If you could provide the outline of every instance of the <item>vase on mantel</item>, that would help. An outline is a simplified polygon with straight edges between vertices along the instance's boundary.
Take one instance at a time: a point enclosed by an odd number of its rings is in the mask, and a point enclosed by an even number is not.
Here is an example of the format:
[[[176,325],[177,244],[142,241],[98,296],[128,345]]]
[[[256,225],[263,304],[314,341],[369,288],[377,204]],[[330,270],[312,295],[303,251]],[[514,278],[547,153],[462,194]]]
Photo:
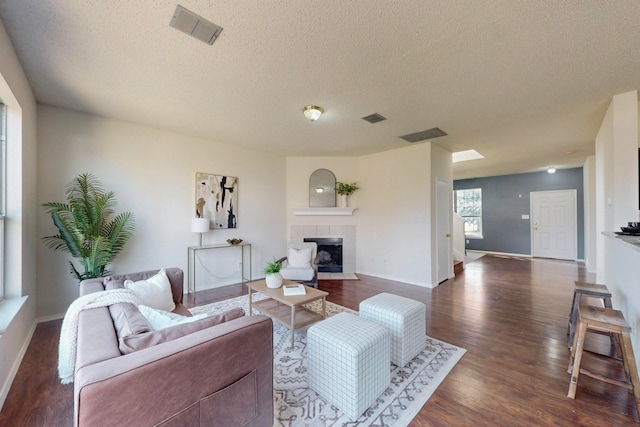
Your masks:
[[[342,194],[341,197],[341,206],[344,208],[348,207],[348,195],[346,194]]]

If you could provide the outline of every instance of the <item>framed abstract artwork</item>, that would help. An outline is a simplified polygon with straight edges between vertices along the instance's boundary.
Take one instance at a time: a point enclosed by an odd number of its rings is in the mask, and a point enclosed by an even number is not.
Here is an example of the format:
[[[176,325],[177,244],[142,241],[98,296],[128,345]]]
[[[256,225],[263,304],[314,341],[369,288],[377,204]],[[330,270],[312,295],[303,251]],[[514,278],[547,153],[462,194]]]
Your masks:
[[[195,214],[197,218],[209,218],[211,221],[211,228],[237,228],[237,220],[238,210],[237,206],[238,196],[238,179],[235,177],[196,172],[195,183]]]

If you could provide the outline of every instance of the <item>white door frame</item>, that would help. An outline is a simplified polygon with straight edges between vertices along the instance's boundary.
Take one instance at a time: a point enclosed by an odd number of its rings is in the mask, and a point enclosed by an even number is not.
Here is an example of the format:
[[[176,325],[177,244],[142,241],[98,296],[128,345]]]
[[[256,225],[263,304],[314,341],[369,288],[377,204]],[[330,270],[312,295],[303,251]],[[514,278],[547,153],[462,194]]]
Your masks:
[[[436,279],[438,284],[452,277],[453,277],[453,262],[451,244],[451,221],[453,209],[452,198],[452,192],[450,182],[442,179],[436,178]],[[440,269],[441,260],[446,269],[443,273]],[[442,260],[440,255],[446,251],[446,259]]]
[[[533,202],[534,194],[548,193],[563,193],[570,192],[573,196],[573,220],[575,228],[573,234],[574,260],[578,259],[578,229],[577,206],[577,189],[565,189],[563,190],[558,190],[536,191],[530,192],[530,230],[531,256],[535,257],[534,245],[533,226],[536,219],[534,216],[534,209]]]

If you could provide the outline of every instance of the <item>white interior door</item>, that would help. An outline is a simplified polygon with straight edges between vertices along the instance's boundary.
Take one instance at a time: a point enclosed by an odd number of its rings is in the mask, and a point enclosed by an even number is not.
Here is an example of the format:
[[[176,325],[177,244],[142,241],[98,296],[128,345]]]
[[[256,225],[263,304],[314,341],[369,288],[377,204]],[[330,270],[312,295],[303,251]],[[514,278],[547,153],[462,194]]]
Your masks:
[[[437,180],[436,208],[437,260],[437,279],[439,283],[450,278],[453,267],[452,263],[451,236],[451,231],[452,203],[451,199],[452,195],[449,183],[445,181]]]
[[[562,190],[558,191],[531,192],[531,222],[532,244],[532,255],[536,257],[575,260],[577,255],[577,223],[576,190]]]

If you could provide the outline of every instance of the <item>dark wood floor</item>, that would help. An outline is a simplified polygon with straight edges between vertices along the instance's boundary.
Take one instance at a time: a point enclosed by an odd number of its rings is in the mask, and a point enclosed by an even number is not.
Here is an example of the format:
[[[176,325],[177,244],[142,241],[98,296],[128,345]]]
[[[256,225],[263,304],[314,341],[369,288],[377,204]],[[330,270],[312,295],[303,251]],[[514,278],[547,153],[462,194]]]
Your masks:
[[[467,265],[463,273],[432,290],[362,275],[359,281],[320,281],[320,288],[330,293],[328,300],[356,310],[360,301],[383,291],[398,294],[424,302],[427,306],[427,333],[436,338],[465,348],[467,352],[414,419],[410,426],[626,426],[639,422],[632,394],[625,389],[581,376],[575,401],[566,397],[568,387],[566,333],[574,280],[593,280],[578,263],[561,261],[486,256]],[[73,408],[73,386],[62,386],[56,377],[57,343],[61,320],[39,324],[0,415],[0,426],[71,426]],[[205,291],[198,294],[198,306],[244,293],[237,285],[214,291]],[[607,336],[594,335],[589,337],[588,348],[604,352],[611,350]],[[586,361],[593,367],[614,373],[620,373],[619,362]]]

